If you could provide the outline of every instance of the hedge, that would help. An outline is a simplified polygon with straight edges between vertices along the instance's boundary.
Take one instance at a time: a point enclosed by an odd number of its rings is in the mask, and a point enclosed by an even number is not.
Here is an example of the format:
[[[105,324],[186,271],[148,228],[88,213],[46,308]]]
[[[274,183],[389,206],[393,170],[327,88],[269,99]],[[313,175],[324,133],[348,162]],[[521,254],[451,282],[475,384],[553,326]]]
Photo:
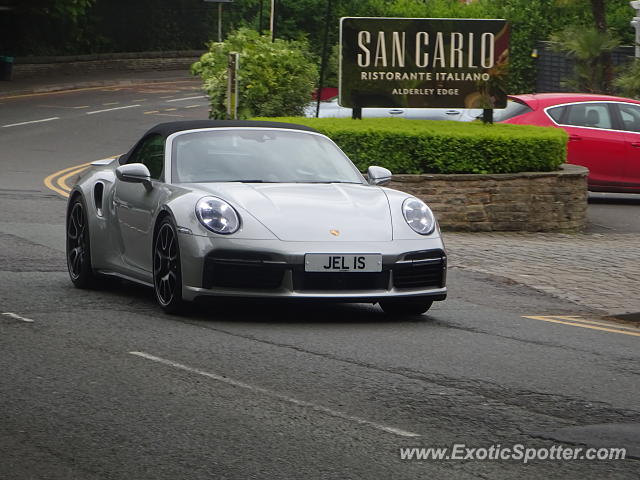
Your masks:
[[[567,134],[564,130],[555,128],[505,124],[486,125],[479,122],[424,121],[388,118],[354,120],[347,118],[323,118],[279,117],[275,118],[258,118],[258,120],[282,121],[310,126],[331,138],[350,158],[362,172],[372,165],[385,167],[398,174],[447,173],[513,173],[529,171],[555,171],[566,159]]]

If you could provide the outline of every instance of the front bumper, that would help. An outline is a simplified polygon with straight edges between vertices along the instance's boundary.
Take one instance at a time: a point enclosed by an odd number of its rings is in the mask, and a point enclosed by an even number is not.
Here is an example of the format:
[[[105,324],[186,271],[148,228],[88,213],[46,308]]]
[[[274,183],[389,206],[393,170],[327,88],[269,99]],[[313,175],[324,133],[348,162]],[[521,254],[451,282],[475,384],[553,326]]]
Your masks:
[[[446,297],[446,256],[443,244],[439,236],[413,240],[398,240],[387,242],[285,242],[277,240],[246,240],[181,234],[180,247],[182,269],[183,297],[187,301],[208,296],[256,298],[310,299],[352,302],[374,302],[388,298],[413,298],[420,297],[443,301]],[[325,273],[304,272],[304,256],[308,253],[346,254],[382,254],[382,272],[356,273],[337,272]]]

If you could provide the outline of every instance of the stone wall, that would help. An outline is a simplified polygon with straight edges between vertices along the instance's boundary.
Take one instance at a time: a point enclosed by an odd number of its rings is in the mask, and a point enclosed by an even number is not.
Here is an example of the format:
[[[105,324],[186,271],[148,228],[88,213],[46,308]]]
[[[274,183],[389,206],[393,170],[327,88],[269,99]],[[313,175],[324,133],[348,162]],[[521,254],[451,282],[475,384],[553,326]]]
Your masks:
[[[428,203],[436,215],[442,228],[446,230],[471,231],[581,231],[586,225],[587,191],[587,168],[566,164],[559,171],[510,174],[450,174],[394,175],[389,187],[412,194]]]
[[[198,60],[205,51],[173,51],[169,52],[142,52],[51,57],[16,57],[13,69],[12,78],[16,79],[60,74],[69,75],[76,73],[120,71],[179,70],[188,70],[192,63]]]

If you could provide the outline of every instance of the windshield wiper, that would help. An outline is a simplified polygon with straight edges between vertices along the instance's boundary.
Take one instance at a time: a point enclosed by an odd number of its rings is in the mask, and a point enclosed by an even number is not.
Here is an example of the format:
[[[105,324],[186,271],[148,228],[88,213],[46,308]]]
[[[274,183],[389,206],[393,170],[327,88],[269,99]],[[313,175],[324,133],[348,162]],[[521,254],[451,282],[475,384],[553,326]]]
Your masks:
[[[348,181],[338,181],[335,180],[331,181],[307,181],[293,182],[296,183],[300,183],[319,184],[362,184],[362,182]]]
[[[230,182],[249,183],[273,183],[275,182],[270,182],[258,179],[239,179],[237,180],[224,180],[224,182]]]
[[[335,181],[337,180],[321,181],[269,181],[257,179],[236,179],[232,180],[217,180],[217,182],[232,183],[285,183],[308,184],[362,184],[362,182],[350,181]]]

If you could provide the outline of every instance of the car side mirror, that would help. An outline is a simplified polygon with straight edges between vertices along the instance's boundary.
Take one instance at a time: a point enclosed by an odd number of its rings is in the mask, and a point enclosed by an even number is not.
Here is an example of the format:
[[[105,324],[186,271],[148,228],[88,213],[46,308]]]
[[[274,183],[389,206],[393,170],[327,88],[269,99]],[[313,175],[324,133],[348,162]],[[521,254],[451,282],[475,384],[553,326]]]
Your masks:
[[[390,182],[392,178],[392,172],[385,168],[377,166],[370,166],[367,172],[368,180],[369,184],[374,185],[384,185]]]
[[[132,164],[127,164],[117,167],[115,171],[117,178],[121,181],[131,183],[142,183],[148,191],[152,188],[150,172],[144,164],[140,163],[130,163]]]

